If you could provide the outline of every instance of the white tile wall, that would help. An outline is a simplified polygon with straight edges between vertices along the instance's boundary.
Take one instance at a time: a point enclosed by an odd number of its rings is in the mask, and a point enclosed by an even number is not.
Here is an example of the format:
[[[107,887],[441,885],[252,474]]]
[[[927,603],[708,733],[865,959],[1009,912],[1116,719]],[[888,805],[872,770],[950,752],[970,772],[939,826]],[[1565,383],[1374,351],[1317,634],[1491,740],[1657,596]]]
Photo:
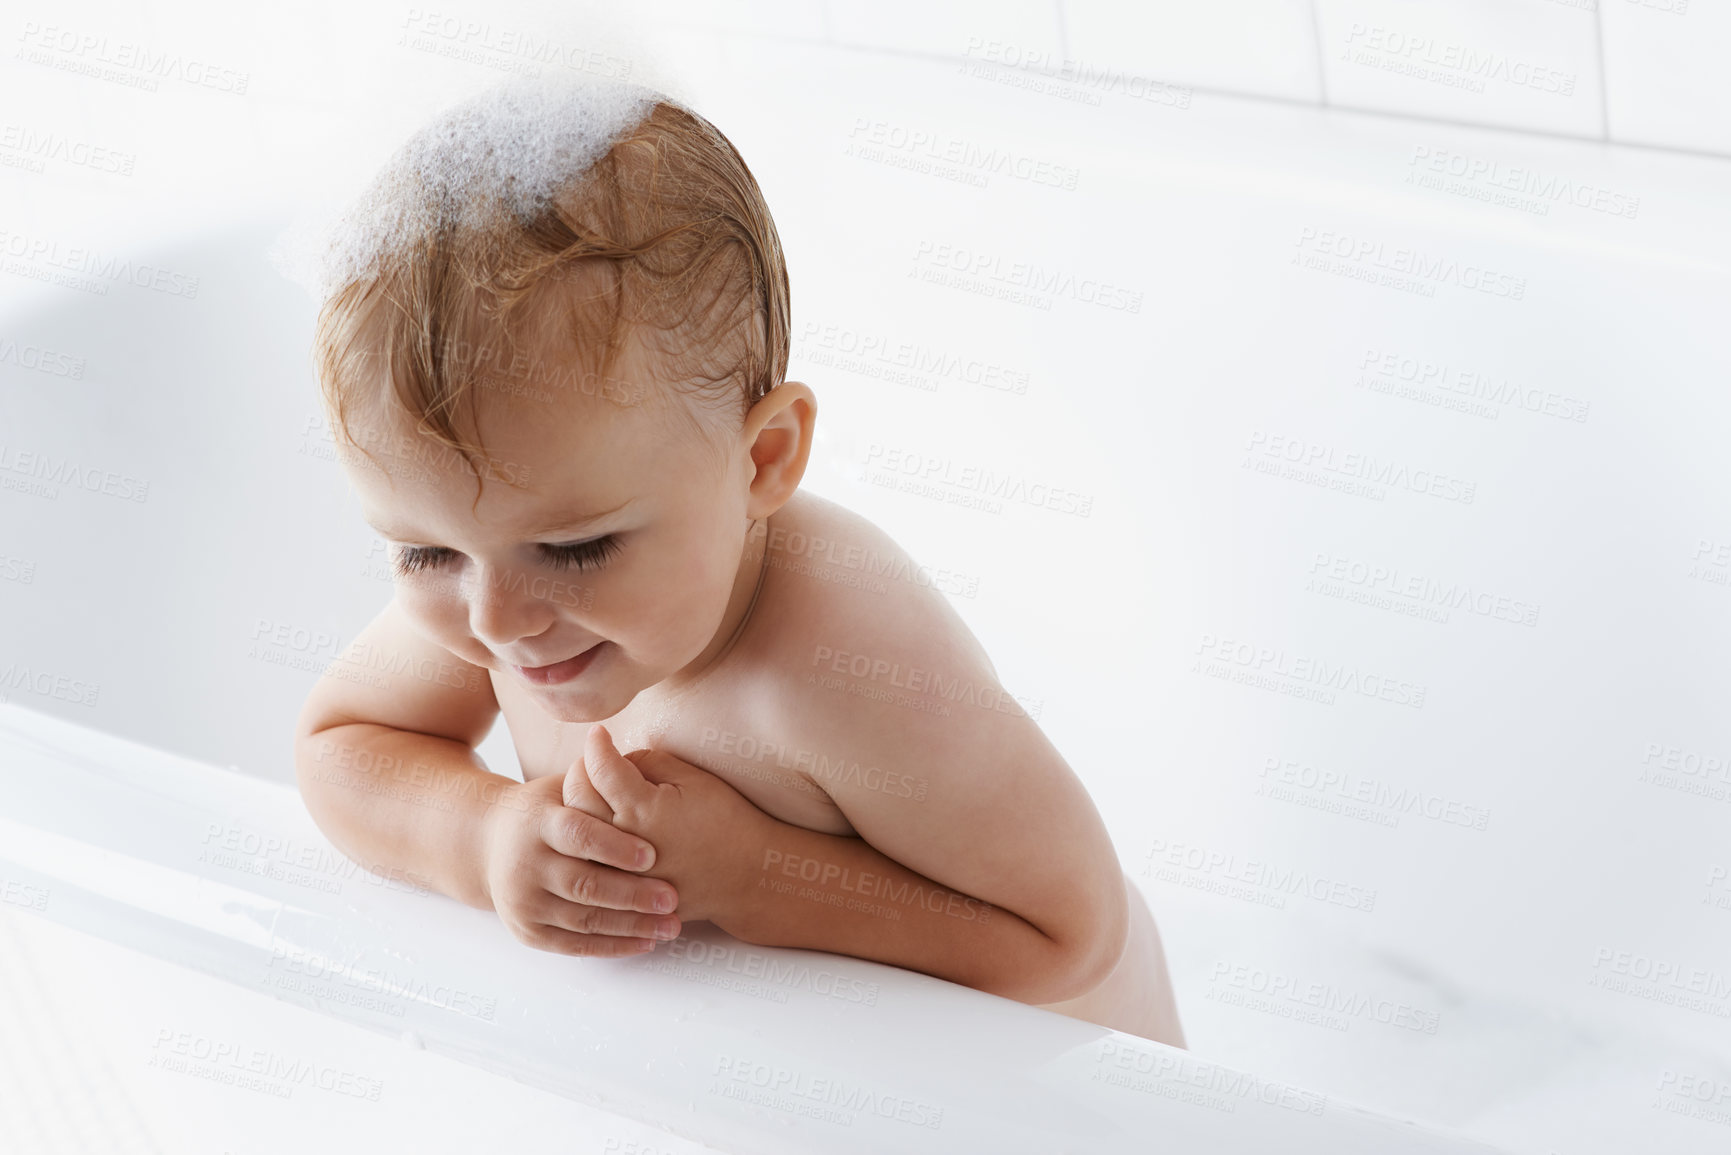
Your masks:
[[[1731,40],[1731,4],[1724,0],[1209,0],[669,0],[647,0],[616,17],[663,42],[701,32],[824,41],[865,50],[944,56],[1061,75],[1080,69],[1079,84],[1112,90],[1147,82],[1475,124],[1731,155],[1731,70],[1723,66]]]
[[[1726,67],[1727,48],[1731,48],[1731,7],[1721,0],[1599,0],[1603,27],[1608,116],[1612,140],[1731,154],[1731,70]]]
[[[994,50],[1062,58],[1057,9],[1050,0],[823,0],[830,38],[838,44],[962,57],[979,55]]]
[[[676,27],[703,27],[738,33],[820,39],[824,34],[824,5],[822,0],[638,0],[630,6],[621,5],[620,17],[661,29]]]
[[[1059,0],[1070,57],[1093,66],[1118,69],[1184,85],[1312,102],[1320,93],[1314,27],[1309,0],[1147,0],[1137,4],[1118,0]]]
[[[1594,137],[1603,135],[1603,119],[1594,16],[1590,11],[1542,0],[1453,0],[1443,3],[1408,0],[1315,0],[1321,33],[1322,63],[1329,104],[1473,123]]]

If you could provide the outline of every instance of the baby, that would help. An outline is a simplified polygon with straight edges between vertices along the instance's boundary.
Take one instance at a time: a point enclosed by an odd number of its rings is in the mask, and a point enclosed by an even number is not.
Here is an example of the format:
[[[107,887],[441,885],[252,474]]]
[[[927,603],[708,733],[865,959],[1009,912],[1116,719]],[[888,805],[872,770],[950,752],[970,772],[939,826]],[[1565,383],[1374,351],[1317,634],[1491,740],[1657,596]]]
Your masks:
[[[507,84],[447,113],[414,137],[339,225],[324,256],[315,356],[325,406],[366,521],[389,543],[396,595],[312,689],[295,729],[297,780],[309,811],[336,847],[370,869],[392,871],[498,915],[516,938],[541,950],[604,957],[638,954],[701,919],[748,943],[831,951],[896,965],[1173,1045],[1184,1045],[1157,928],[1081,782],[1013,697],[964,623],[887,534],[849,510],[799,490],[813,442],[817,398],[806,384],[787,380],[790,290],[777,232],[756,181],[727,138],[680,103],[638,86],[565,81]],[[492,774],[474,751],[502,711],[524,780]]]

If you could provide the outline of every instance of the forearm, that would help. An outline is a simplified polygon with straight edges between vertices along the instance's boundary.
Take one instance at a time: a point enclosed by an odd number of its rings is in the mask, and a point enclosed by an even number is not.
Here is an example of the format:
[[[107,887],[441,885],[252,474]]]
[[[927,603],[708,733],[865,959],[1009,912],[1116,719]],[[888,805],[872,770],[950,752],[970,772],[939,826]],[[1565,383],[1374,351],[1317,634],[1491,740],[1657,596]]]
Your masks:
[[[1074,991],[1075,956],[1019,915],[940,885],[881,853],[861,838],[832,835],[768,819],[763,836],[755,842],[756,859],[742,877],[732,908],[712,917],[717,926],[741,940],[760,945],[817,949],[888,963],[1028,1003],[1058,1001]]]
[[[299,789],[309,812],[328,839],[346,856],[375,872],[391,871],[477,908],[492,909],[485,890],[481,841],[485,816],[517,781],[489,772],[473,749],[456,741],[369,723],[334,726],[298,738],[294,751]]]

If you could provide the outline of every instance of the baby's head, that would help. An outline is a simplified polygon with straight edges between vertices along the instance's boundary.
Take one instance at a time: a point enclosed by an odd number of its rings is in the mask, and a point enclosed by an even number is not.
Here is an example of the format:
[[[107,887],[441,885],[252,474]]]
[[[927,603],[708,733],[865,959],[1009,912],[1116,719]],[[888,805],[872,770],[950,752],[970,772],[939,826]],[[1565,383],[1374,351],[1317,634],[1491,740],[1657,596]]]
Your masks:
[[[788,355],[789,288],[777,233],[756,181],[728,140],[681,104],[635,86],[563,81],[507,84],[444,115],[410,141],[331,236],[314,350],[324,406],[345,448],[341,459],[367,520],[390,544],[399,602],[426,635],[466,661],[504,673],[562,721],[609,718],[649,685],[683,685],[705,672],[729,643],[759,581],[762,536],[751,531],[792,496],[806,467],[816,408],[809,388],[783,379]],[[583,654],[581,674],[555,683],[515,668],[558,665]]]

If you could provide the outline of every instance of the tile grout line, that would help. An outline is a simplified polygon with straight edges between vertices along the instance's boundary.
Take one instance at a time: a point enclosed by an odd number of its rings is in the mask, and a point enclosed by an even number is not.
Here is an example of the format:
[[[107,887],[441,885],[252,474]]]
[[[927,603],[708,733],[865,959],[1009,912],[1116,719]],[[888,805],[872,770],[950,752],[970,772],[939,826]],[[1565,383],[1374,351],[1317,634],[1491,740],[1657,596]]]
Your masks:
[[[1323,109],[1330,107],[1327,90],[1326,75],[1326,63],[1320,31],[1320,20],[1317,8],[1317,0],[1309,0],[1308,6],[1310,11],[1314,53],[1317,72],[1318,102]]]
[[[1595,0],[1594,9],[1595,45],[1600,86],[1601,139],[1608,143],[1612,141],[1609,132],[1608,97],[1608,79],[1605,66],[1604,37],[1602,14],[1602,0]]]
[[[1346,104],[1319,105],[1316,101],[1241,90],[1187,84],[1180,86],[1199,94],[1379,117],[1419,124],[1432,124],[1578,143],[1605,143],[1616,147],[1638,149],[1692,158],[1731,161],[1731,152],[1613,139],[1603,135],[1574,133],[1464,120]],[[948,65],[967,63],[966,58],[943,53],[844,43],[807,37],[754,32],[737,34],[786,43],[816,45],[837,50],[905,59],[922,60]],[[1125,72],[1124,77],[1159,83],[1170,83],[1150,76]]]

